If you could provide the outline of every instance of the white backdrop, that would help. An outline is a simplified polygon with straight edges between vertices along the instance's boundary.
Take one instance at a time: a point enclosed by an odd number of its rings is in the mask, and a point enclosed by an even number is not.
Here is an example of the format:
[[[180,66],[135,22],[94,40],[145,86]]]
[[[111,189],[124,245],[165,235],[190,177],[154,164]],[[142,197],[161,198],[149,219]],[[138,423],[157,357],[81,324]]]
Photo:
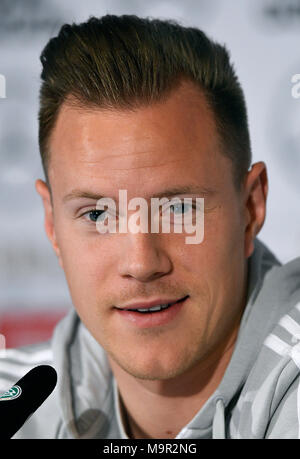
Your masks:
[[[270,183],[267,218],[260,237],[277,255],[283,263],[300,255],[300,136],[299,132],[300,110],[300,100],[292,97],[292,75],[300,73],[300,0],[173,0],[167,1],[123,0],[62,0],[0,0],[0,73],[6,78],[6,98],[0,98],[0,307],[0,311],[40,310],[69,307],[70,299],[63,273],[44,233],[42,204],[34,189],[34,180],[42,176],[37,140],[38,128],[37,120],[40,67],[39,56],[48,39],[56,34],[63,23],[86,20],[90,15],[126,14],[177,19],[184,25],[202,28],[209,36],[227,45],[246,95],[254,161],[263,160],[267,163]]]

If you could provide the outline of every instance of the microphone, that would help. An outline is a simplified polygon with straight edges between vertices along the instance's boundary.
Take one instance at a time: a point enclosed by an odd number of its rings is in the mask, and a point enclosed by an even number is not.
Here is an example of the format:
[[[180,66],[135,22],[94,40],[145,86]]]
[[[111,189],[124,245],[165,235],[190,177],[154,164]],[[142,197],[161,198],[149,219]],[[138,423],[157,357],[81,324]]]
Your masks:
[[[55,387],[57,382],[57,375],[56,371],[52,366],[46,365],[39,365],[31,370],[24,376],[9,390],[0,396],[0,439],[10,439],[22,426],[31,415],[35,412],[51,393]]]

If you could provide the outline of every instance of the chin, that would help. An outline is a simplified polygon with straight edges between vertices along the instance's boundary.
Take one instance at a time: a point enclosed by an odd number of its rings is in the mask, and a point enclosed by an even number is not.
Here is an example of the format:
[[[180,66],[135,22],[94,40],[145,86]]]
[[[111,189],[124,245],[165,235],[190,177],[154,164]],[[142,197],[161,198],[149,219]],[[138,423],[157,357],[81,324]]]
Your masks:
[[[125,371],[136,378],[147,380],[167,380],[180,375],[186,371],[189,365],[186,359],[179,359],[175,351],[171,358],[166,356],[159,355],[153,356],[154,355],[149,356],[145,355],[141,357],[141,355],[137,356],[132,356],[129,360],[128,355],[117,358],[113,356],[114,361]]]
[[[132,376],[139,379],[146,380],[168,380],[177,376],[182,372],[176,368],[157,368],[157,366],[154,368],[150,368],[144,369],[146,368],[136,366],[135,368],[129,367],[124,366],[123,369]]]

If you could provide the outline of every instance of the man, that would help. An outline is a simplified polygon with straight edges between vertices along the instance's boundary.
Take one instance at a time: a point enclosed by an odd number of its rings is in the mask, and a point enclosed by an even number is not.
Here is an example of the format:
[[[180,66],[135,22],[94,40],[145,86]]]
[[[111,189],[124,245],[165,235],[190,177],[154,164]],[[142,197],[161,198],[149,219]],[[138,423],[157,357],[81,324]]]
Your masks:
[[[185,28],[172,21],[142,19],[137,17],[108,15],[99,19],[91,17],[86,23],[63,26],[58,36],[50,40],[40,57],[43,64],[39,119],[39,143],[46,180],[36,180],[36,188],[43,201],[46,231],[66,278],[75,309],[57,327],[51,342],[8,351],[0,363],[3,390],[34,366],[47,363],[56,367],[59,383],[53,393],[14,437],[21,438],[293,438],[299,437],[300,297],[300,259],[283,266],[257,238],[265,219],[268,182],[265,163],[251,164],[251,151],[243,93],[224,47],[212,42],[197,28]],[[186,244],[186,232],[99,231],[99,221],[114,210],[109,205],[101,209],[98,200],[108,198],[118,203],[119,190],[126,190],[128,199],[140,198],[149,203],[154,197],[204,199],[204,237],[199,244]],[[175,206],[171,204],[169,216],[175,227]],[[119,224],[123,215],[117,211],[114,216]],[[178,210],[185,215],[185,205]]]

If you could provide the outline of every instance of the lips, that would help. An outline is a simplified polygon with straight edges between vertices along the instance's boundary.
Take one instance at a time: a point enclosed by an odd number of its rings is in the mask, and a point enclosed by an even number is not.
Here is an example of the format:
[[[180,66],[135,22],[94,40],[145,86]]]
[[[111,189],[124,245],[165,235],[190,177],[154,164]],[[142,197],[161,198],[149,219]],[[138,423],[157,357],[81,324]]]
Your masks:
[[[143,313],[158,312],[168,308],[173,305],[180,302],[185,300],[188,296],[186,296],[178,299],[174,299],[166,298],[168,299],[159,298],[159,299],[147,302],[131,303],[130,305],[126,305],[122,307],[117,307],[115,308],[120,310],[127,311],[131,311]]]
[[[115,307],[116,314],[120,321],[120,325],[127,327],[131,330],[138,328],[143,329],[149,329],[157,327],[166,327],[172,323],[177,323],[180,327],[180,317],[182,317],[182,312],[185,308],[185,305],[189,304],[189,295],[171,302],[170,306],[154,311],[151,310],[152,307],[159,306],[158,301],[166,301],[165,299],[161,299],[146,303],[142,303],[144,307],[136,309],[123,307],[121,308]],[[133,306],[141,305],[141,303],[137,303]],[[144,308],[146,304],[148,308]],[[132,306],[134,305],[127,305]]]

